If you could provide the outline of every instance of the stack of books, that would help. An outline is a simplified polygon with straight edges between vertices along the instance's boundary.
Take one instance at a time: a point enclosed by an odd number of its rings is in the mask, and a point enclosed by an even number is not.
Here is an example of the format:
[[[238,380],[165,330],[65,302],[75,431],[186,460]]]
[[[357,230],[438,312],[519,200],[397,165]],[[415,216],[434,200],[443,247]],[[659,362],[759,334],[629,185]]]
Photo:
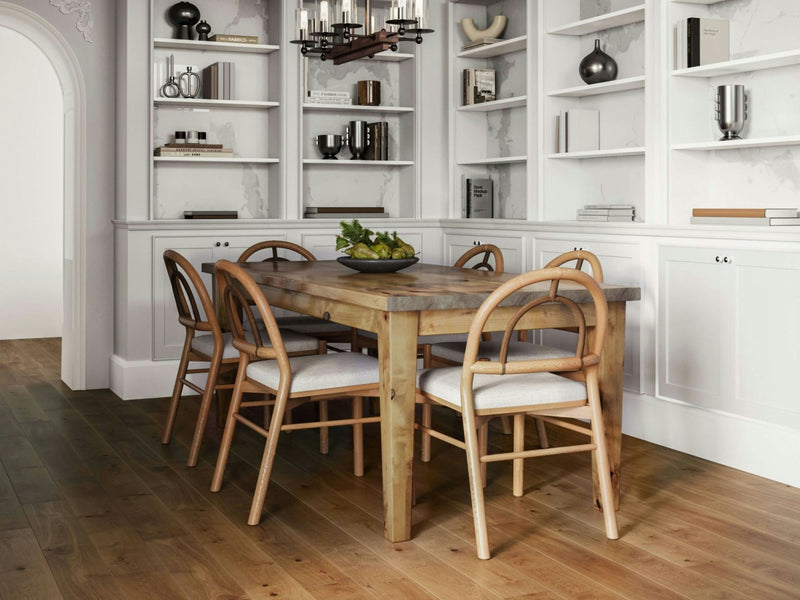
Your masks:
[[[555,153],[594,151],[600,149],[599,134],[599,109],[570,109],[555,117],[555,131],[554,147]]]
[[[369,143],[364,153],[365,160],[389,160],[388,153],[388,144],[389,140],[388,127],[388,122],[376,122],[367,124]]]
[[[691,224],[742,225],[787,226],[800,226],[800,219],[797,208],[695,208],[692,212],[692,216],[690,220]]]
[[[154,155],[158,157],[194,157],[217,158],[229,158],[233,157],[233,150],[230,148],[225,148],[220,144],[187,144],[183,143],[179,144],[174,143],[170,143],[155,149]]]
[[[326,207],[306,207],[304,214],[305,218],[332,218],[349,220],[367,218],[387,218],[389,215],[382,206],[372,207],[347,207],[330,206]]]
[[[482,46],[489,45],[499,42],[504,40],[499,38],[483,38],[476,40],[467,42],[462,46],[462,50],[466,50]]]
[[[577,221],[584,221],[617,222],[630,222],[634,220],[635,216],[635,206],[626,204],[613,204],[603,205],[599,204],[597,205],[587,205],[577,211]]]
[[[203,69],[201,74],[202,84],[202,97],[206,99],[214,99],[231,100],[235,99],[235,64],[231,62],[216,62]]]
[[[495,70],[483,68],[468,68],[463,70],[463,105],[470,105],[492,101],[496,100]]]
[[[349,93],[344,91],[310,90],[307,93],[306,104],[321,104],[344,105],[350,105],[353,103]]]
[[[689,68],[726,61],[730,59],[730,28],[729,21],[722,19],[715,19],[691,17],[680,20],[674,29],[674,64],[676,69]]]
[[[259,36],[229,34],[215,34],[209,37],[209,41],[217,42],[234,43],[258,44],[259,40]]]

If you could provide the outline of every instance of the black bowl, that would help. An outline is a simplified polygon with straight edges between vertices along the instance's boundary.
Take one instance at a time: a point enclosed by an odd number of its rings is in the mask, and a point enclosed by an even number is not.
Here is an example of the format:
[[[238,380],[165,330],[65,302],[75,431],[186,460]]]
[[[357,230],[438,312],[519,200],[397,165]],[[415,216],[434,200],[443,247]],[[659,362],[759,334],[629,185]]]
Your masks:
[[[395,272],[410,266],[418,262],[419,258],[415,257],[402,259],[359,259],[348,257],[338,257],[337,261],[345,266],[364,273],[386,273]]]

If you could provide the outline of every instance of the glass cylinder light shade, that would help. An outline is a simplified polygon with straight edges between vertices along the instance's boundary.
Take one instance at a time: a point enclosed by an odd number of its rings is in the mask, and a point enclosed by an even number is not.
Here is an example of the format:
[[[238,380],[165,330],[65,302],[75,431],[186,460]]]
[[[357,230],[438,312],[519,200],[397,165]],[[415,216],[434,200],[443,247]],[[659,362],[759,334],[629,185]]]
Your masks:
[[[325,32],[330,30],[330,26],[331,8],[329,0],[318,0],[317,5],[318,27],[318,31]]]
[[[309,19],[308,10],[303,8],[296,8],[296,19],[295,40],[304,40],[308,39],[309,25]]]

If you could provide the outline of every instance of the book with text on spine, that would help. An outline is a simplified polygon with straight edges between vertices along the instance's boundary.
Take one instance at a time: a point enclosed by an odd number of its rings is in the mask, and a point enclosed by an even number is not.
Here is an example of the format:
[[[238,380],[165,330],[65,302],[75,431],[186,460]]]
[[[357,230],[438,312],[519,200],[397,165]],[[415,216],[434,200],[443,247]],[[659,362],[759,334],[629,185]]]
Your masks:
[[[209,37],[209,40],[215,42],[237,43],[252,44],[258,44],[259,39],[258,36],[228,34],[215,34]]]
[[[692,210],[692,216],[697,217],[730,217],[753,218],[776,217],[794,217],[798,216],[798,208],[696,208]]]
[[[687,38],[685,42],[687,46],[687,67],[694,67],[727,61],[730,57],[730,31],[729,21],[722,19],[717,19],[690,17],[687,21]]]

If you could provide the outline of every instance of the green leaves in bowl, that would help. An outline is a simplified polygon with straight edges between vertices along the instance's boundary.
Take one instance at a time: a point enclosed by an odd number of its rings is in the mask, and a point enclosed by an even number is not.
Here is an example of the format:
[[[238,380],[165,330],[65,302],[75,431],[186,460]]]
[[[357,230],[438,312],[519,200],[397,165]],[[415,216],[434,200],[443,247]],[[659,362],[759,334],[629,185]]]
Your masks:
[[[342,250],[352,258],[372,260],[383,259],[405,259],[414,257],[416,253],[415,249],[398,237],[396,231],[390,234],[386,231],[376,233],[362,226],[356,218],[350,222],[340,221],[341,234],[336,239],[336,250]]]

